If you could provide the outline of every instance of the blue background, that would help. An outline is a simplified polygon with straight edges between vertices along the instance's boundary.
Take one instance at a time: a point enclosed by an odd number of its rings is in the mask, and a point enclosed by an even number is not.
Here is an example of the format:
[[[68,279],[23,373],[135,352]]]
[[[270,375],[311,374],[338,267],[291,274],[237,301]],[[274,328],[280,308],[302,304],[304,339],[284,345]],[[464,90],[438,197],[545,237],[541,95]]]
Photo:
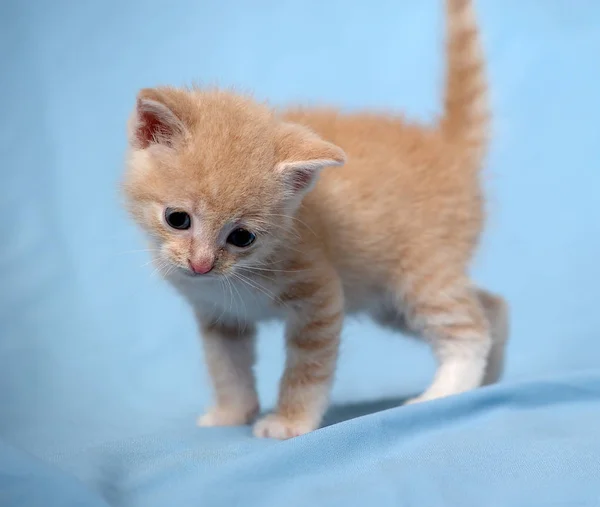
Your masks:
[[[506,296],[512,306],[512,334],[503,386],[423,406],[392,410],[333,426],[306,438],[281,444],[251,440],[249,429],[201,430],[194,427],[195,417],[209,399],[195,327],[187,306],[151,270],[141,237],[125,215],[118,190],[126,142],[125,125],[139,88],[161,84],[215,83],[250,91],[277,104],[296,102],[403,111],[412,117],[430,121],[439,113],[443,74],[443,20],[440,1],[206,1],[11,1],[0,4],[1,97],[0,136],[0,412],[0,496],[16,505],[38,505],[22,496],[37,491],[54,498],[51,487],[77,498],[123,505],[185,505],[201,500],[211,505],[230,505],[232,491],[245,491],[246,505],[281,505],[280,499],[312,491],[326,505],[343,505],[379,490],[378,505],[438,505],[495,491],[499,505],[531,505],[544,494],[556,499],[556,492],[526,493],[542,479],[554,487],[562,476],[561,494],[572,503],[575,490],[587,500],[600,486],[598,450],[600,345],[598,299],[600,244],[600,92],[600,3],[593,0],[528,0],[478,1],[478,11],[489,69],[495,130],[486,175],[490,217],[486,237],[474,266],[475,279]],[[434,369],[428,348],[361,322],[348,322],[333,400],[341,406],[330,415],[330,423],[390,406],[424,388]],[[265,407],[272,404],[283,358],[280,326],[262,328],[258,383]],[[507,476],[494,484],[484,455],[496,452]],[[325,478],[359,488],[346,497],[318,483]],[[455,484],[477,473],[480,488],[466,491]],[[580,449],[559,460],[547,449]],[[553,425],[543,446],[535,442],[545,424]],[[30,480],[40,477],[37,488],[15,479],[21,472]],[[462,462],[449,477],[444,458]],[[520,458],[505,449],[528,449]],[[436,476],[439,491],[426,482]],[[336,473],[326,465],[335,456]],[[446,452],[433,459],[432,448]],[[384,468],[388,456],[396,468]]]

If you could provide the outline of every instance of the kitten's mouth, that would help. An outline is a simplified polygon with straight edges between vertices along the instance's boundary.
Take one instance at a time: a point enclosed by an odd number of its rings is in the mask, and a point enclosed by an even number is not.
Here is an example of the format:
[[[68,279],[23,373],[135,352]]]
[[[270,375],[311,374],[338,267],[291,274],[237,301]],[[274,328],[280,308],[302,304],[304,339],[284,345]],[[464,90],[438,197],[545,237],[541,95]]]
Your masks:
[[[196,279],[209,278],[213,278],[215,277],[215,273],[211,272],[207,273],[197,273],[188,269],[184,268],[180,268],[181,272],[188,277]]]
[[[214,269],[214,261],[206,262],[193,262],[190,260],[188,260],[188,266],[177,265],[178,271],[187,277],[192,278],[214,278],[215,275],[218,274]]]
[[[215,270],[211,270],[205,273],[198,273],[188,268],[178,266],[178,272],[185,276],[186,278],[195,279],[215,279],[220,275]]]

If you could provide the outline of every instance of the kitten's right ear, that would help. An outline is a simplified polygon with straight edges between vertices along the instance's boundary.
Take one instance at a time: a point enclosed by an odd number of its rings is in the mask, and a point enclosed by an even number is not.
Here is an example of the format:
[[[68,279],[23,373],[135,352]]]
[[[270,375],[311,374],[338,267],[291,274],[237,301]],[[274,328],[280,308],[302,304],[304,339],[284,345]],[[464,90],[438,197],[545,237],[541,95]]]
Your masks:
[[[157,144],[172,147],[176,139],[184,135],[185,131],[185,127],[183,123],[177,116],[164,102],[160,100],[160,95],[157,91],[150,89],[144,89],[138,95],[136,103],[136,109],[130,124],[130,142],[135,148],[144,149],[153,144]]]

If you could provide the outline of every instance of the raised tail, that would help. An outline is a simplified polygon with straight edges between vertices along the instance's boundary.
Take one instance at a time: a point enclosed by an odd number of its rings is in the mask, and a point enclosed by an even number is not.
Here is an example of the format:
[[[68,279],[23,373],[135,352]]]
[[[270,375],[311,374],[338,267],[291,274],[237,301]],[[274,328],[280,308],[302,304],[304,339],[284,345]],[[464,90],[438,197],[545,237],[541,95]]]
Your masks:
[[[489,130],[489,112],[487,87],[484,62],[477,23],[472,0],[446,0],[447,43],[447,64],[444,109],[441,125],[444,135],[453,142],[464,143],[472,154],[474,163],[479,166],[486,152]]]

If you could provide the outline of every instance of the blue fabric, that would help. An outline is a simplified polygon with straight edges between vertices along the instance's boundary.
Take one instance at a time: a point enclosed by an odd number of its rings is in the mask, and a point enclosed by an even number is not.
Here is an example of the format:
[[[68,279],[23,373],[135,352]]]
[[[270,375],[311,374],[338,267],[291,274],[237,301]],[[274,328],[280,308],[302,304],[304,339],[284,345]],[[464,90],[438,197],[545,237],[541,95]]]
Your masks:
[[[596,310],[600,252],[599,163],[600,2],[545,0],[478,2],[492,89],[494,133],[486,180],[490,196],[488,233],[473,272],[478,282],[505,295],[512,305],[512,332],[505,378],[500,386],[419,406],[392,408],[424,387],[432,375],[434,365],[426,347],[365,323],[349,322],[344,332],[342,356],[327,428],[286,443],[251,439],[249,428],[198,429],[193,422],[209,398],[194,323],[186,305],[144,265],[149,260],[139,234],[125,216],[118,191],[125,145],[125,123],[138,88],[160,84],[183,84],[196,80],[251,89],[276,103],[295,101],[339,104],[346,108],[396,108],[421,119],[432,119],[439,111],[442,70],[440,1],[379,1],[203,2],[184,0],[168,4],[154,0],[79,2],[41,0],[0,3],[0,44],[2,115],[0,119],[0,506],[65,505],[173,506],[202,505],[282,505],[473,506],[600,505],[600,313]],[[265,408],[272,404],[283,358],[279,325],[261,329],[259,387]]]
[[[9,506],[46,507],[50,505],[58,505],[66,507],[107,507],[106,503],[96,494],[88,490],[74,478],[63,472],[57,467],[53,467],[30,456],[0,440],[0,505]]]

